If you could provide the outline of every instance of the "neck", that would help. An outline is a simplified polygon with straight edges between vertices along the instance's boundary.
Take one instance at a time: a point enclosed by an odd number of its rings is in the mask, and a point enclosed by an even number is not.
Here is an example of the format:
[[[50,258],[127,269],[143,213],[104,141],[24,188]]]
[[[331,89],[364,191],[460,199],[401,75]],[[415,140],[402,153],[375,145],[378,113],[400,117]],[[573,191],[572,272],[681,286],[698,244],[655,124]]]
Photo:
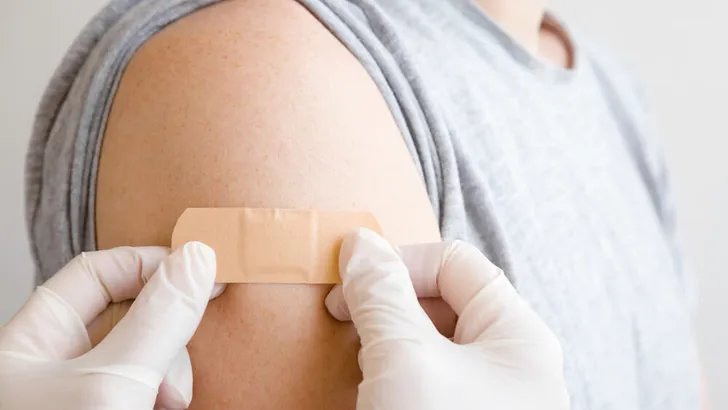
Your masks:
[[[535,53],[539,47],[540,31],[546,9],[547,0],[477,0],[477,4],[481,7],[488,16],[499,24],[514,40],[518,42],[527,49]]]

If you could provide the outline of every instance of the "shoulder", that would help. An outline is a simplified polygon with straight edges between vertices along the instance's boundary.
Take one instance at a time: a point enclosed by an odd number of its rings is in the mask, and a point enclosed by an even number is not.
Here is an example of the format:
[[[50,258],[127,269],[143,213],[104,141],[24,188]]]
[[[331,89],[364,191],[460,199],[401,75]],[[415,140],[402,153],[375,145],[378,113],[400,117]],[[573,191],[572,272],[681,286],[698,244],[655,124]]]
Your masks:
[[[138,50],[124,72],[109,115],[99,165],[97,196],[97,234],[100,247],[120,245],[167,244],[175,220],[186,207],[237,206],[311,208],[359,208],[373,211],[394,240],[437,239],[437,228],[423,185],[390,112],[376,86],[357,59],[302,6],[289,0],[234,0],[205,8],[163,29]]]
[[[259,61],[254,66],[267,66],[285,69],[276,72],[258,73],[278,76],[294,73],[300,73],[301,69],[317,66],[317,62],[328,59],[339,61],[352,58],[347,51],[325,27],[304,7],[297,2],[289,0],[231,0],[217,3],[199,10],[175,22],[148,40],[132,59],[129,69],[133,72],[135,68],[142,66],[153,69],[160,65],[179,64],[191,71],[200,69],[238,71],[251,66],[251,57]]]
[[[173,102],[194,93],[195,99],[222,99],[237,101],[263,91],[267,95],[282,94],[293,100],[297,95],[291,95],[292,88],[303,91],[307,88],[315,88],[317,94],[334,93],[339,89],[330,87],[331,82],[361,80],[367,75],[356,60],[341,43],[302,6],[295,1],[285,0],[233,0],[221,2],[197,11],[175,22],[148,40],[135,54],[126,68],[123,81],[127,90],[144,93],[149,98],[160,104],[167,100]],[[245,90],[231,87],[233,82],[246,84]],[[172,96],[157,92],[163,90],[177,92]],[[224,95],[217,94],[221,90],[227,91]]]

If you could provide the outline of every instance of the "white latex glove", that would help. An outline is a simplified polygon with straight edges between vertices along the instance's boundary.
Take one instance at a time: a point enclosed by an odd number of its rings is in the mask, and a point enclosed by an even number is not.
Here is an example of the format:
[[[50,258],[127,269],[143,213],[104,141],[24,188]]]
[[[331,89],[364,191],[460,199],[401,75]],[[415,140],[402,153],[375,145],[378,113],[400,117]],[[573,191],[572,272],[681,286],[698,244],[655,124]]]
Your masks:
[[[555,336],[529,306],[521,299],[504,274],[474,247],[462,242],[406,246],[396,250],[373,231],[361,230],[344,240],[340,256],[340,269],[343,285],[332,290],[325,302],[329,310],[338,320],[353,320],[361,339],[359,362],[363,375],[357,402],[357,410],[450,410],[488,409],[509,410],[562,410],[570,407],[563,377],[561,348]],[[441,335],[419,305],[417,298],[441,296],[459,316],[453,341]]]
[[[155,408],[184,409],[189,405],[192,393],[192,376],[189,358],[185,347],[196,329],[210,297],[223,291],[219,286],[213,291],[216,268],[214,251],[203,244],[192,242],[169,255],[169,250],[160,247],[124,248],[81,254],[38,289],[12,320],[0,329],[0,410],[70,409],[77,410],[98,409],[150,409]],[[136,298],[125,316],[112,328],[119,309],[109,309],[94,323],[110,302],[119,302]],[[93,332],[110,333],[93,349],[87,328]]]

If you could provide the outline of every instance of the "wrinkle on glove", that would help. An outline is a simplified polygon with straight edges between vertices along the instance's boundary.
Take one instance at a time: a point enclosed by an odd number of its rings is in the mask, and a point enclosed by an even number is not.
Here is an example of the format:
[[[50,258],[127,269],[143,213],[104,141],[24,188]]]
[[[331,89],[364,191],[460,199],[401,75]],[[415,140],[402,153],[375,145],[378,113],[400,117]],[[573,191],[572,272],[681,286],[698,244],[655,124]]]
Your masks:
[[[396,249],[374,232],[362,229],[348,237],[342,246],[340,257],[341,286],[332,290],[326,301],[327,308],[338,320],[352,320],[361,338],[359,363],[363,373],[357,404],[357,410],[396,410],[409,408],[423,410],[457,409],[566,410],[570,406],[564,380],[561,348],[554,334],[517,293],[502,271],[471,245],[458,241],[448,243],[416,245]],[[423,295],[440,296],[458,315],[454,339],[450,340],[440,334],[421,307],[417,297]]]
[[[169,255],[165,248],[122,248],[83,254],[72,261],[43,286],[39,287],[26,304],[8,324],[0,329],[0,407],[12,409],[144,409],[161,408],[184,409],[190,404],[192,389],[191,364],[185,347],[196,329],[210,297],[220,293],[222,288],[214,288],[215,272],[215,254],[210,248],[200,243],[191,242]],[[96,346],[92,346],[87,327],[93,331]]]

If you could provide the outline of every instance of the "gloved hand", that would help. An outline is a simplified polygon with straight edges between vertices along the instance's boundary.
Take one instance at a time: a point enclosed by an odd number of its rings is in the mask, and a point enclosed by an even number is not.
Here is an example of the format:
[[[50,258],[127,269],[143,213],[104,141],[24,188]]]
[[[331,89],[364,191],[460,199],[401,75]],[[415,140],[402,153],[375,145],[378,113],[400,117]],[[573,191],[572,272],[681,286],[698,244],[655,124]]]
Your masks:
[[[123,248],[83,254],[73,260],[46,283],[38,288],[25,305],[10,322],[0,329],[0,409],[74,409],[148,409],[157,408],[184,409],[190,404],[192,390],[192,376],[189,358],[185,347],[196,329],[210,297],[220,293],[222,289],[214,286],[216,268],[214,251],[202,243],[187,244],[170,255],[168,249],[159,247]],[[110,303],[136,298],[128,312],[113,329],[109,328],[118,309],[107,310],[96,323],[92,323]],[[87,327],[100,339],[110,329],[109,334],[93,349]]]
[[[430,410],[457,409],[560,410],[570,408],[562,371],[562,353],[555,335],[518,295],[504,274],[474,247],[462,242],[406,246],[396,250],[373,231],[361,230],[344,240],[340,255],[340,269],[343,285],[333,289],[326,301],[327,309],[339,320],[353,320],[361,339],[359,362],[363,375],[357,402],[357,410],[396,410],[407,409]],[[441,335],[419,305],[417,298],[441,296],[459,316],[452,341]]]

